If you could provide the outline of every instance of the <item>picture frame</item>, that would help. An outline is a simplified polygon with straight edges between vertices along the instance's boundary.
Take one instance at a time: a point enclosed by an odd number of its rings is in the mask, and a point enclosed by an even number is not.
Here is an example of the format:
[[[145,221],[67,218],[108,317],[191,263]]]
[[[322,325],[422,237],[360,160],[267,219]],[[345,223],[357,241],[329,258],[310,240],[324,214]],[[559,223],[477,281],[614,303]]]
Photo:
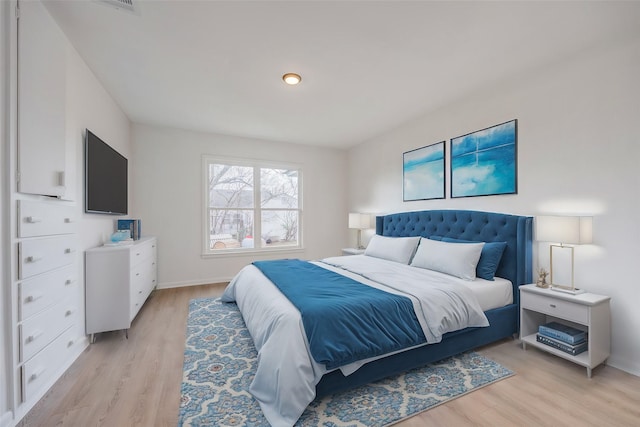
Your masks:
[[[451,182],[450,194],[452,198],[513,194],[517,194],[517,119],[509,121],[451,139],[451,162],[450,166]]]
[[[443,199],[447,196],[445,191],[446,183],[445,163],[446,153],[446,141],[442,141],[437,143],[409,151],[403,153],[403,201],[429,200],[432,199]]]

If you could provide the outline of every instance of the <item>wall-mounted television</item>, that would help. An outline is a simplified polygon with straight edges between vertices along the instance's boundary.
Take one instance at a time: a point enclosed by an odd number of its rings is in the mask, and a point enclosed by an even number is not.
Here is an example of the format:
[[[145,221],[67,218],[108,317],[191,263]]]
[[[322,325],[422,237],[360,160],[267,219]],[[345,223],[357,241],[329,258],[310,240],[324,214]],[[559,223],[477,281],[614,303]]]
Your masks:
[[[99,213],[117,215],[126,215],[128,211],[128,160],[93,133],[87,129],[85,141],[85,213]]]

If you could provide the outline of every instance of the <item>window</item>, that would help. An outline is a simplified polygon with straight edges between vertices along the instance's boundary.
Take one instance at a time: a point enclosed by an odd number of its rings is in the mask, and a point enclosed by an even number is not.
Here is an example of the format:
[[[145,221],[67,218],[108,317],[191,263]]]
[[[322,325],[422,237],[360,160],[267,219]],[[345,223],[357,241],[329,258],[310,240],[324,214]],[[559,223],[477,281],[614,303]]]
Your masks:
[[[205,191],[205,254],[251,251],[295,249],[301,248],[301,239],[300,234],[302,213],[301,204],[301,169],[295,166],[245,160],[233,160],[204,157]]]

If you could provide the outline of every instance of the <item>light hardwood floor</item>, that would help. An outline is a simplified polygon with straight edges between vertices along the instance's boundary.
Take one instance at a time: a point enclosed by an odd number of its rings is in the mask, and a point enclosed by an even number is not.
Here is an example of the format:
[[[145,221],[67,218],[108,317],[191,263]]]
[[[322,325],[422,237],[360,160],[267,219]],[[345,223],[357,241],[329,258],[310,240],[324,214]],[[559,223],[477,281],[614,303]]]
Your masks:
[[[155,291],[139,313],[126,340],[123,332],[99,334],[96,340],[22,421],[18,426],[115,426],[175,427],[177,423],[188,303],[190,299],[220,295],[225,284],[201,286]],[[587,379],[585,369],[535,349],[522,350],[517,340],[507,340],[478,350],[483,354],[514,371],[515,375],[396,424],[401,427],[435,426],[640,426],[640,378],[608,366],[601,366],[594,370],[592,379]]]

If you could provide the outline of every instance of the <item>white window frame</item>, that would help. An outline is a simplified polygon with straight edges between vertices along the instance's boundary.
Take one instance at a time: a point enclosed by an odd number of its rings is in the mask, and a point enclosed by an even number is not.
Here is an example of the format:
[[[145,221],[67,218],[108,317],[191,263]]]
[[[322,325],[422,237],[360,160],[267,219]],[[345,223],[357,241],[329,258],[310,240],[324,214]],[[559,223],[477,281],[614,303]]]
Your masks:
[[[208,155],[202,155],[202,190],[203,194],[202,225],[202,257],[207,258],[263,253],[302,252],[304,248],[303,243],[303,170],[301,165],[292,163],[268,161],[263,160],[223,157]],[[281,169],[289,169],[298,171],[298,244],[294,246],[274,247],[262,247],[261,239],[254,239],[254,248],[241,248],[219,249],[214,250],[210,248],[210,214],[209,169],[210,164],[222,164],[245,167],[252,167],[254,176],[254,207],[246,210],[254,210],[254,235],[261,236],[261,216],[262,211],[275,210],[279,209],[261,207],[260,168]]]

